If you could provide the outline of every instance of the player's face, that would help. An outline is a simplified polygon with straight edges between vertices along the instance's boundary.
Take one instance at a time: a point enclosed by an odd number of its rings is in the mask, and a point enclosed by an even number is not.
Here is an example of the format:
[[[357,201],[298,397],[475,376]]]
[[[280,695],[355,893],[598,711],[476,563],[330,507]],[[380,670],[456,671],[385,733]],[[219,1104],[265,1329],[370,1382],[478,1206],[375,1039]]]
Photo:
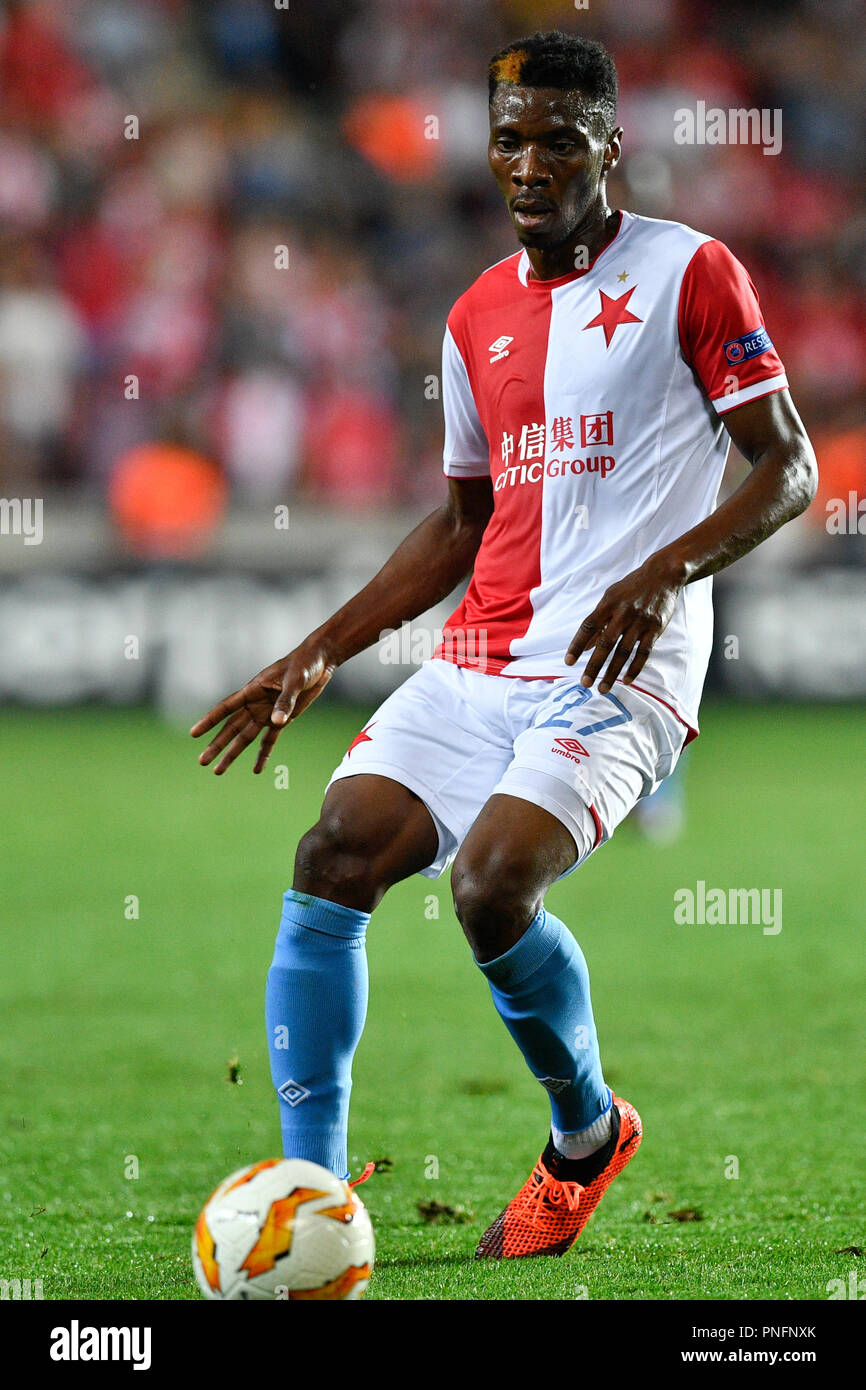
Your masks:
[[[490,138],[488,152],[490,167],[507,204],[517,236],[525,246],[543,251],[560,245],[577,235],[603,197],[603,177],[616,164],[619,153],[619,130],[607,139],[601,136],[586,99],[579,93],[502,83],[496,88],[490,110]]]

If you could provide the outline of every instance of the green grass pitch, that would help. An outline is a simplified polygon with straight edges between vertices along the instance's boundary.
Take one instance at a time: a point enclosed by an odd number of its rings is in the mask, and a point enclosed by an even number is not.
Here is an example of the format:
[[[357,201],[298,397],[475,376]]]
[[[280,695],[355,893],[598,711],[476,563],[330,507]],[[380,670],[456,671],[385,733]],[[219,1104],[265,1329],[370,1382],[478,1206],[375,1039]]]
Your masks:
[[[636,1160],[610,1190],[577,1247],[561,1260],[473,1262],[476,1238],[524,1180],[546,1137],[548,1105],[496,1015],[451,911],[448,882],[415,878],[390,893],[370,928],[371,1011],[356,1063],[350,1151],[355,1173],[369,1157],[392,1161],[361,1190],[377,1228],[377,1264],[368,1299],[825,1299],[829,1279],[847,1279],[866,1240],[863,1194],[864,986],[862,847],[866,840],[861,711],[707,707],[688,771],[689,823],[678,845],[653,849],[627,826],[576,875],[553,889],[547,902],[574,930],[588,957],[607,1078],[643,1115],[646,1139]],[[230,1170],[280,1151],[262,1020],[264,981],[296,841],[315,816],[326,777],[366,715],[326,699],[283,737],[271,762],[289,767],[289,788],[252,776],[246,760],[220,780],[196,766],[197,744],[149,714],[107,711],[3,713],[0,754],[6,797],[1,878],[4,926],[0,985],[4,1040],[0,1092],[0,1219],[3,1278],[42,1279],[45,1299],[197,1299],[189,1256],[190,1232],[203,1199]],[[776,936],[756,926],[677,926],[672,895],[701,879],[709,886],[782,888],[783,928]],[[452,1211],[430,1223],[418,1208],[433,1201]],[[242,1085],[227,1080],[235,1056]]]

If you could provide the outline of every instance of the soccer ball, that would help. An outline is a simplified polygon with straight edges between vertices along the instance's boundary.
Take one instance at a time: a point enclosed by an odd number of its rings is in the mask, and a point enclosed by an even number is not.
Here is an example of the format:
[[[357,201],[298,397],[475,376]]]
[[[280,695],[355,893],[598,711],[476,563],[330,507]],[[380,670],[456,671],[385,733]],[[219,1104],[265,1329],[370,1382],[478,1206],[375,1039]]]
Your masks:
[[[207,1200],[198,1219],[192,1241],[192,1260],[197,1281],[205,1298],[213,1300],[358,1300],[363,1296],[371,1275],[374,1257],[374,1235],[367,1210],[345,1181],[319,1165],[300,1159],[268,1159],[239,1170],[226,1178]]]

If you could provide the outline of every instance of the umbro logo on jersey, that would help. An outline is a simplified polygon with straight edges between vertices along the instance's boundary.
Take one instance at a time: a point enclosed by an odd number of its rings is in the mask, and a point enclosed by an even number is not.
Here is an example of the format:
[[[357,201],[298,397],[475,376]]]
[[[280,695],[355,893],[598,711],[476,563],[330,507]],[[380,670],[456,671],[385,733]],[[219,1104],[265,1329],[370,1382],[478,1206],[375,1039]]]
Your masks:
[[[493,354],[490,359],[491,364],[509,355],[508,349],[508,345],[514,341],[513,336],[499,336],[493,343],[489,345],[488,351]]]

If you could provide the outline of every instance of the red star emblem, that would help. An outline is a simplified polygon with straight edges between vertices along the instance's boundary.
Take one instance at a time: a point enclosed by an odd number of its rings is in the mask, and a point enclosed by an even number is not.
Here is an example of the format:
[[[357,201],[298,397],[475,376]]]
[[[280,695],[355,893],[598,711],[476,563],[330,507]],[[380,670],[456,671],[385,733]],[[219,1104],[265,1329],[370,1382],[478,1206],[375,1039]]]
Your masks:
[[[365,728],[354,738],[347,751],[347,756],[349,756],[355,747],[367,741],[372,741],[370,736],[368,730],[374,726],[375,721]]]
[[[601,301],[601,312],[584,327],[584,331],[591,328],[602,327],[604,331],[606,348],[609,346],[617,327],[623,324],[644,322],[627,309],[630,298],[637,286],[634,286],[618,298],[614,299],[608,296],[603,290],[599,290]]]

